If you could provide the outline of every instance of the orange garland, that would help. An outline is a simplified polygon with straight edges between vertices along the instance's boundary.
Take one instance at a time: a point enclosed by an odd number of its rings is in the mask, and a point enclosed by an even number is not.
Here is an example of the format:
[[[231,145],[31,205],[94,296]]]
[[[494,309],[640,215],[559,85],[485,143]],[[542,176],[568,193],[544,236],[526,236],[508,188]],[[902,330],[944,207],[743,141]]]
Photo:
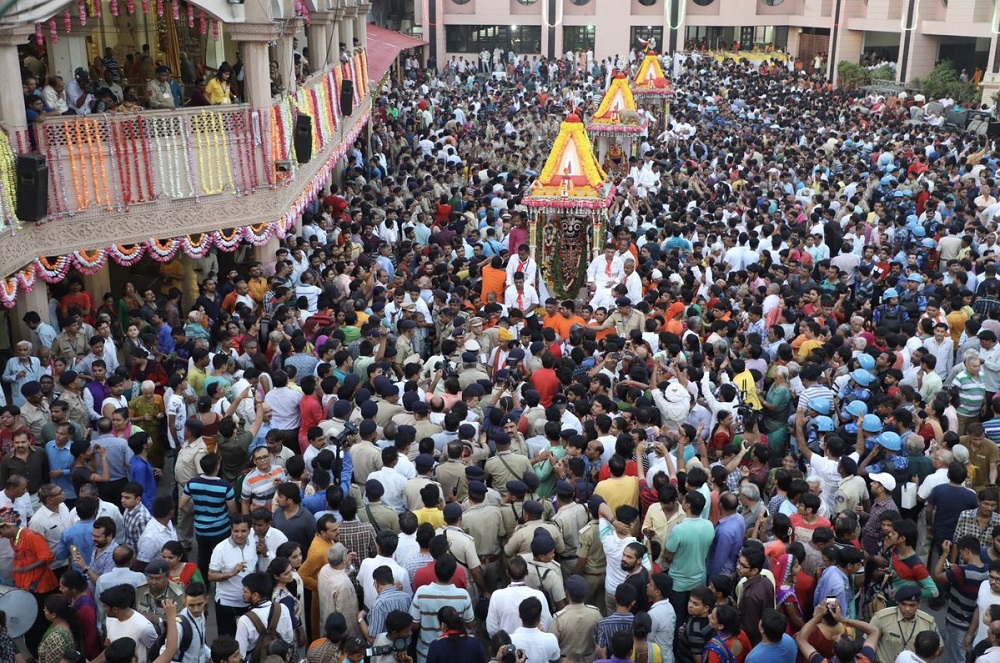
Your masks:
[[[73,153],[73,142],[72,138],[71,127],[75,128],[77,143],[75,143],[79,146],[81,162],[83,157],[81,135],[79,123],[66,124],[67,150],[69,157],[73,182],[78,204],[78,210],[83,210],[89,207],[89,193],[85,183],[81,184],[80,170],[81,164],[78,164]]]
[[[95,176],[97,171],[97,159],[96,152],[91,132],[91,122],[83,118],[82,122],[84,130],[84,134],[88,149],[91,167],[90,170],[92,176]],[[98,206],[102,205],[101,191],[95,178],[94,187],[95,201]]]

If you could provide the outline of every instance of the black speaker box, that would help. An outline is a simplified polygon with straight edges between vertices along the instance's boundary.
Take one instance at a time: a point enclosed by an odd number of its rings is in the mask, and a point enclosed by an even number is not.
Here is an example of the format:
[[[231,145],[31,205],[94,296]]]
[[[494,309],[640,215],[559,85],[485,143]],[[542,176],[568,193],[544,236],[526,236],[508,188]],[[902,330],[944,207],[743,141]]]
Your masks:
[[[343,79],[341,87],[340,101],[341,109],[341,114],[346,117],[351,115],[353,111],[354,82],[350,79]]]
[[[294,134],[294,145],[297,159],[299,163],[303,164],[307,163],[311,160],[312,152],[312,118],[304,114],[299,114],[297,118]]]
[[[20,155],[17,160],[16,172],[17,176],[17,204],[16,215],[22,221],[39,221],[47,217],[48,166],[44,155],[31,153]]]

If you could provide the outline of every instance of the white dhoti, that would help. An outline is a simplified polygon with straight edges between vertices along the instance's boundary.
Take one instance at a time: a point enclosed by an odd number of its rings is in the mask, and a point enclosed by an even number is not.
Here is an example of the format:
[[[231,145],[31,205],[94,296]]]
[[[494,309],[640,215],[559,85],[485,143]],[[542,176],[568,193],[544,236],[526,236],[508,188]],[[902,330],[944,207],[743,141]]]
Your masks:
[[[613,291],[614,283],[609,286],[604,286],[598,285],[590,302],[590,306],[595,310],[601,307],[606,308],[610,313],[615,307],[615,297]]]

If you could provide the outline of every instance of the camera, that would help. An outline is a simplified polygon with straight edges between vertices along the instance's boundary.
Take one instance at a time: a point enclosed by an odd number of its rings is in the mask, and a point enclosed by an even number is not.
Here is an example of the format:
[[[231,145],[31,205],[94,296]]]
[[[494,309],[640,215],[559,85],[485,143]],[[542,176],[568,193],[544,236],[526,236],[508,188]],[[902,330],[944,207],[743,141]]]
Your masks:
[[[404,638],[398,638],[388,645],[373,646],[367,649],[365,653],[366,658],[369,658],[377,656],[383,656],[406,651],[407,647],[407,640]]]
[[[359,430],[358,426],[351,422],[345,422],[343,429],[336,437],[330,439],[330,442],[337,447],[342,447],[347,441],[349,437],[357,434]]]
[[[443,378],[457,376],[458,372],[457,370],[448,359],[444,359],[435,364],[435,370],[441,370]]]
[[[501,658],[502,663],[515,663],[516,659],[524,657],[524,651],[515,647],[513,644],[504,646]]]

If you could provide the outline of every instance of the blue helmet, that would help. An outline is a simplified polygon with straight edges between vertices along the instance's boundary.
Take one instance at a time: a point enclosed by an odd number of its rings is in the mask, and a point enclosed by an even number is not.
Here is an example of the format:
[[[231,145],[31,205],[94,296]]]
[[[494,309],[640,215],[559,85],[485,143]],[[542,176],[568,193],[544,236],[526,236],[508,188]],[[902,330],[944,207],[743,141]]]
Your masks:
[[[817,430],[821,432],[831,432],[836,428],[833,419],[828,416],[820,416],[815,419]]]
[[[891,451],[899,451],[902,445],[900,436],[896,433],[892,431],[888,431],[879,435],[876,441],[881,446]]]
[[[899,297],[897,290],[893,288],[888,288],[890,289],[885,290],[882,297],[883,302],[887,301],[886,300]]]
[[[856,418],[859,416],[863,416],[868,414],[868,406],[863,400],[853,400],[847,405],[846,410],[852,417]]]
[[[832,404],[829,398],[815,398],[808,401],[808,408],[813,410],[823,415],[829,415],[832,409]]]
[[[929,249],[934,249],[936,245],[935,240],[931,238],[926,238],[921,241],[921,247]]]
[[[857,359],[860,367],[865,370],[870,372],[875,368],[876,362],[874,358],[869,354],[863,353],[858,355]]]
[[[867,370],[861,369],[856,369],[850,373],[850,378],[863,387],[867,387],[873,380],[873,376]]]
[[[873,414],[866,414],[863,419],[862,424],[862,428],[864,432],[873,433],[877,433],[881,431],[882,427],[882,423],[879,417]]]

